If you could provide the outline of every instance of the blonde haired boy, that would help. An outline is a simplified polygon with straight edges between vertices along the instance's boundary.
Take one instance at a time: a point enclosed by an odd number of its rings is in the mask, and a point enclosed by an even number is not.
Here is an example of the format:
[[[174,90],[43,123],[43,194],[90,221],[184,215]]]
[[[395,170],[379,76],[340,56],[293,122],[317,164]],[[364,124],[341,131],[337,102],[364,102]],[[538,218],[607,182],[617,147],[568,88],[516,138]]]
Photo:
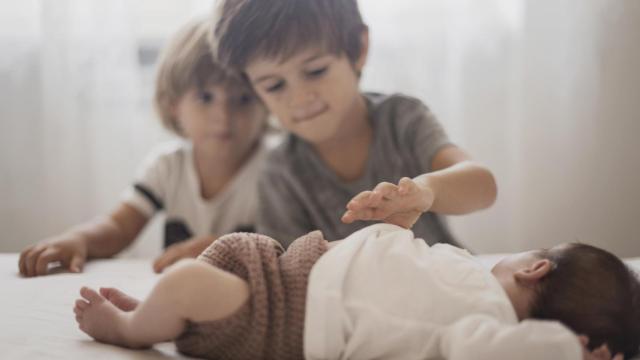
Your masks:
[[[132,243],[155,214],[163,211],[166,215],[164,242],[165,252],[153,262],[154,269],[158,272],[181,258],[194,258],[219,236],[229,232],[252,229],[255,221],[257,191],[256,184],[257,175],[266,154],[261,142],[266,125],[267,112],[243,78],[237,74],[226,70],[213,60],[207,38],[211,24],[205,19],[191,22],[176,34],[162,55],[157,76],[155,105],[164,126],[182,139],[154,150],[143,164],[137,177],[120,202],[112,212],[89,223],[83,224],[25,249],[20,255],[19,270],[25,276],[36,276],[48,274],[50,264],[58,262],[73,272],[80,272],[87,259],[110,257],[120,252]]]

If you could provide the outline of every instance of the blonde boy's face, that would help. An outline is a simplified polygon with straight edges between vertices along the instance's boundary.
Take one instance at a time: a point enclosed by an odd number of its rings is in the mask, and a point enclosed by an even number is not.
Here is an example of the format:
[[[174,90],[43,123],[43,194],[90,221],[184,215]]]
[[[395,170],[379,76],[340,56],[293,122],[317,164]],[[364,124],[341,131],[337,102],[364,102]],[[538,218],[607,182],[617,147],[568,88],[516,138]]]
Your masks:
[[[234,89],[221,85],[209,85],[202,88],[195,87],[186,92],[179,100],[174,109],[174,115],[183,134],[188,139],[197,147],[213,151],[221,156],[241,158],[245,156],[262,134],[265,126],[266,116],[266,110],[259,100],[247,89]]]
[[[256,92],[266,105],[270,112],[276,116],[283,127],[306,140],[315,144],[334,139],[349,120],[350,115],[360,99],[358,73],[364,64],[364,59],[353,65],[345,55],[339,56],[318,48],[308,48],[283,61],[262,58],[251,62],[244,70]]]

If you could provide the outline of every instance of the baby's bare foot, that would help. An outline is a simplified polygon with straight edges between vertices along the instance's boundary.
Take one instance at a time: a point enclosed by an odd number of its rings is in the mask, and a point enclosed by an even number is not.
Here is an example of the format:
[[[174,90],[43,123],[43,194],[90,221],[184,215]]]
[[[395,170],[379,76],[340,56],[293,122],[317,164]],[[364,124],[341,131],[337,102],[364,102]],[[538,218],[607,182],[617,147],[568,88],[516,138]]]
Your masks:
[[[74,310],[79,327],[83,331],[98,341],[116,345],[127,346],[122,331],[127,314],[108,301],[94,290],[87,287],[82,287],[80,293],[83,299],[76,300]]]
[[[112,303],[118,308],[123,311],[127,312],[135,310],[140,301],[130,296],[115,288],[100,288],[99,291],[104,298]]]

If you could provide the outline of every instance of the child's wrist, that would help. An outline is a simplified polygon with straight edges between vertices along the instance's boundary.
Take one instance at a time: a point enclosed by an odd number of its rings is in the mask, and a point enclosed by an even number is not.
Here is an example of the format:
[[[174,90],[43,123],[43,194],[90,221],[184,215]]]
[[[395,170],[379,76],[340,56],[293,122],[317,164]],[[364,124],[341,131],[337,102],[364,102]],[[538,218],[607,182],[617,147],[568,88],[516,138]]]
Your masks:
[[[429,174],[424,174],[412,179],[420,189],[421,196],[425,197],[426,202],[430,204],[434,203],[437,196],[434,184],[433,179]],[[423,211],[423,212],[427,212],[431,209],[430,208]]]

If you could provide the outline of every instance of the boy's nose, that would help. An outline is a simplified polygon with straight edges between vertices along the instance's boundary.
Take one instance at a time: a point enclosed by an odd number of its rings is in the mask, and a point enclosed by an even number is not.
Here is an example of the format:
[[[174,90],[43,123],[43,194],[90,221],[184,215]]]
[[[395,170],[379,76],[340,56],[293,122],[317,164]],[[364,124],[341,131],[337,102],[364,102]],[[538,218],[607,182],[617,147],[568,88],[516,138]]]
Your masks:
[[[233,115],[233,106],[226,103],[221,103],[216,110],[212,112],[211,116],[213,121],[220,130],[223,131],[229,130],[231,127]]]
[[[318,98],[313,92],[305,91],[298,91],[293,94],[290,108],[291,108],[293,116],[296,118],[304,118],[318,111],[318,109],[322,107],[322,105]]]

